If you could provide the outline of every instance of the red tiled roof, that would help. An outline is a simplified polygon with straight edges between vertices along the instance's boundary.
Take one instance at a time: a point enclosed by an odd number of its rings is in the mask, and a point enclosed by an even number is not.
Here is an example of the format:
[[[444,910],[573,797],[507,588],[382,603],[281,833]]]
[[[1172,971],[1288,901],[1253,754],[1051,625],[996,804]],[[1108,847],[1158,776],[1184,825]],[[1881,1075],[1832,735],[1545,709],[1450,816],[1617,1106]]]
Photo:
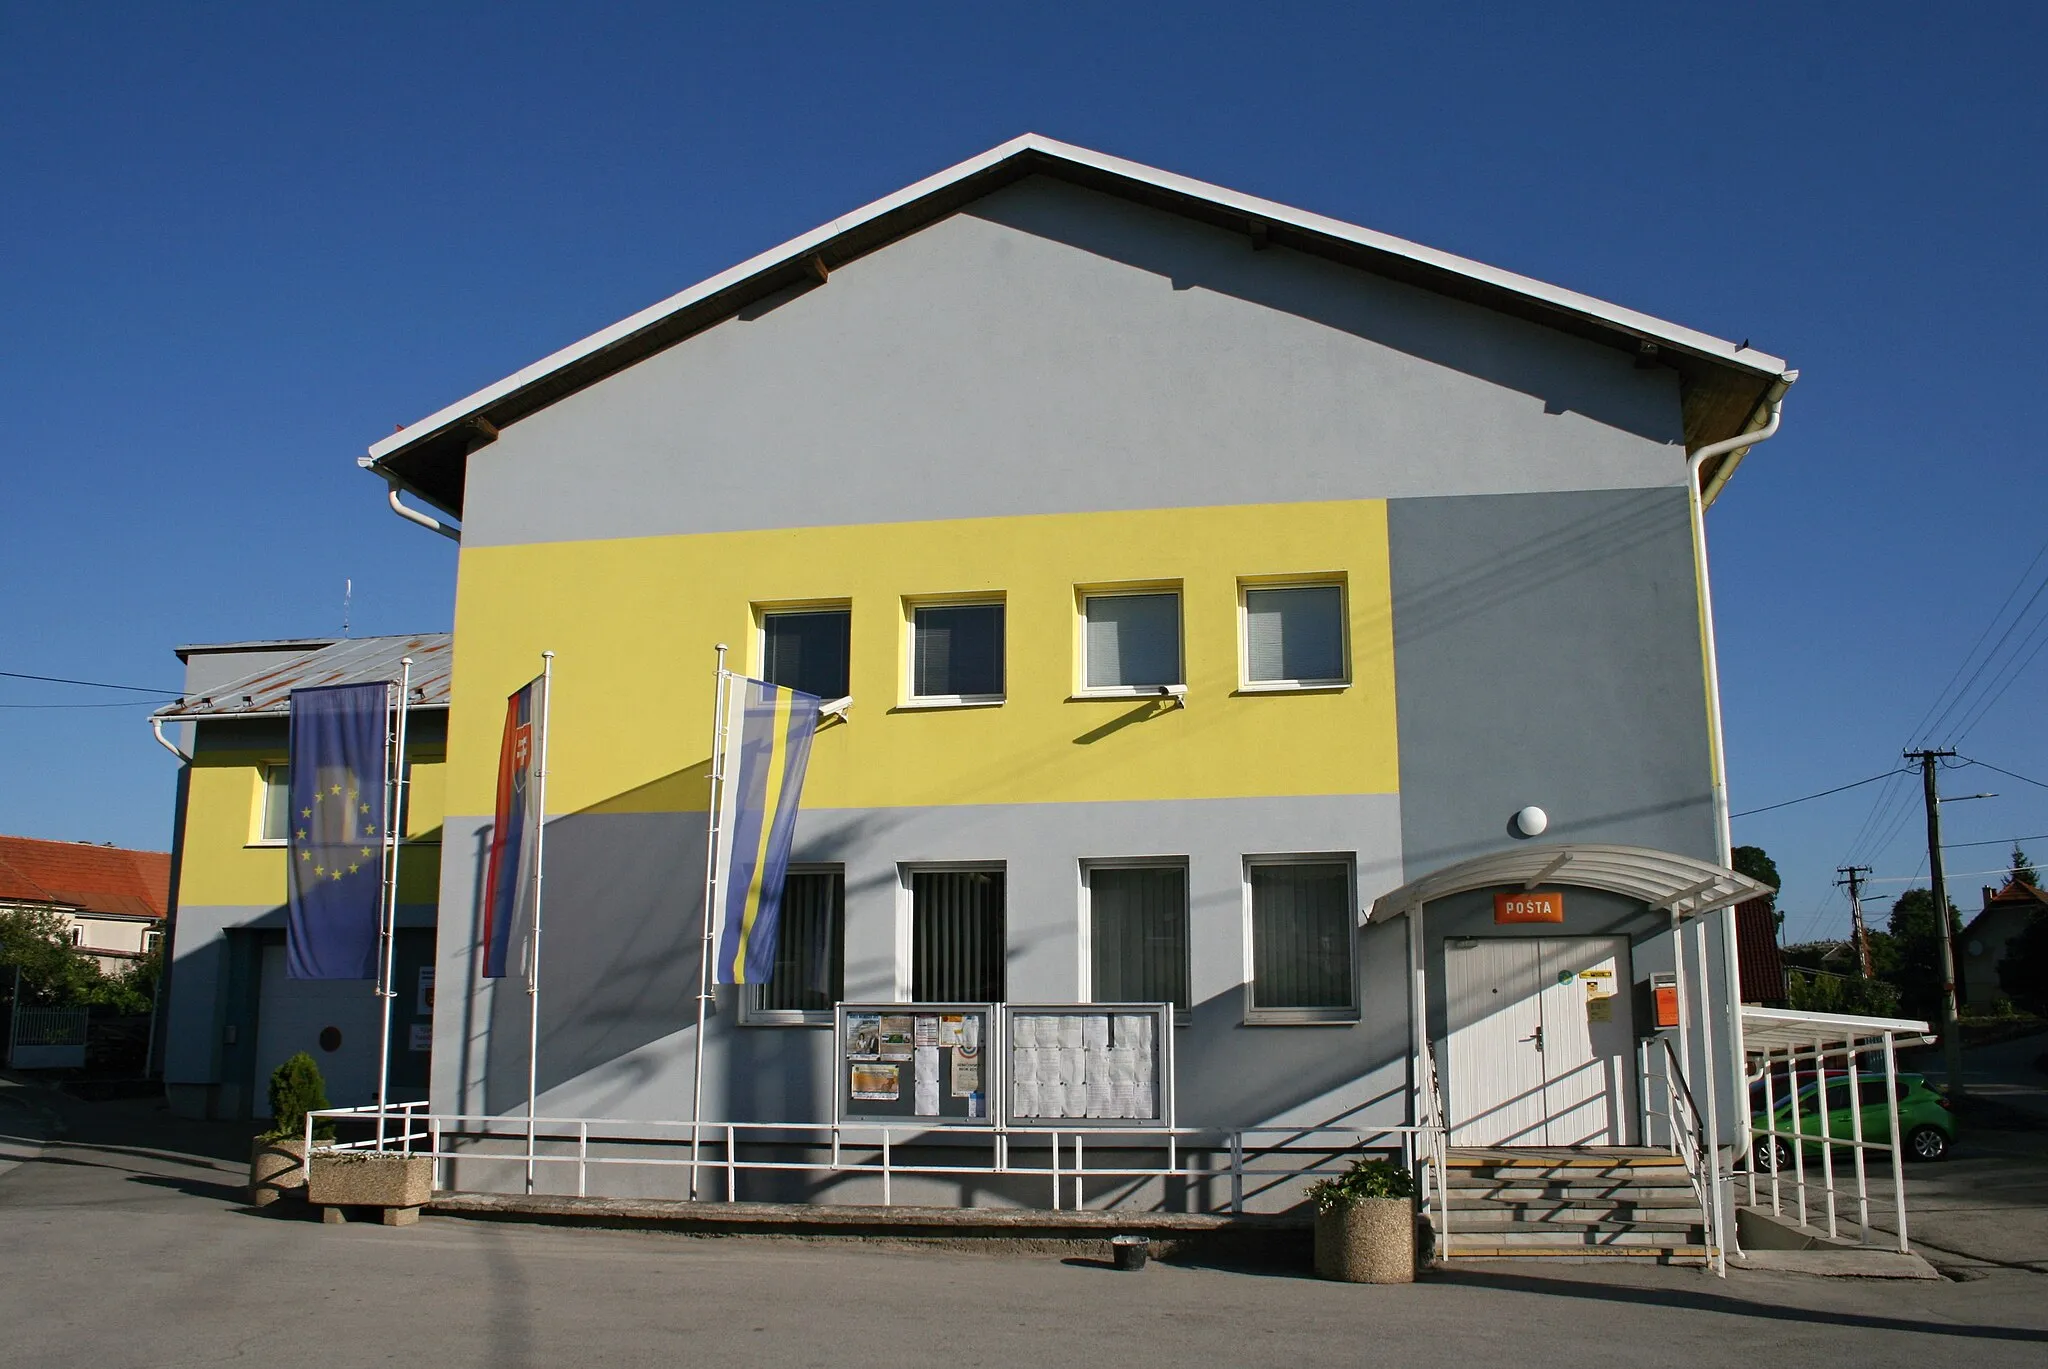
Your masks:
[[[30,838],[0,836],[0,898],[24,902],[44,902],[89,911],[161,918],[166,915],[169,894],[170,854]]]
[[[1994,892],[1986,885],[1984,903],[1987,908],[1993,904],[2048,905],[2048,894],[2025,880],[2015,877],[2008,880],[2003,887]]]
[[[1775,912],[1771,898],[1755,898],[1736,904],[1738,971],[1742,1002],[1754,1004],[1775,1004],[1783,1001],[1786,994],[1784,970],[1778,943]]]

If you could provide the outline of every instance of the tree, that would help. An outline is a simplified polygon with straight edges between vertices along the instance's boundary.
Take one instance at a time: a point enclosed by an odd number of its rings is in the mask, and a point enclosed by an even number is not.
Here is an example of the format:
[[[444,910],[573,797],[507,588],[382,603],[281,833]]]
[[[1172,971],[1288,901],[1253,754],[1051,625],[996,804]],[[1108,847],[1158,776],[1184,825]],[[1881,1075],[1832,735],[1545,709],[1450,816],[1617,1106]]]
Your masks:
[[[1883,979],[1869,979],[1795,968],[1787,970],[1787,1005],[1795,1010],[1889,1017],[1898,1015],[1899,993],[1895,986]]]
[[[1783,915],[1776,910],[1776,892],[1781,886],[1779,872],[1774,862],[1761,847],[1746,845],[1733,848],[1731,855],[1731,866],[1738,873],[1769,886],[1774,892],[1767,897],[1774,915],[1774,925],[1782,927]]]
[[[102,980],[97,961],[71,944],[68,921],[61,914],[43,910],[19,909],[0,913],[0,970],[11,982],[15,968],[19,970],[23,1002],[52,1006],[94,1002]]]
[[[2011,854],[2009,877],[2023,881],[2027,884],[2036,888],[2040,888],[2040,879],[2031,861],[2022,848],[2015,844]]]
[[[1888,922],[1893,962],[1879,973],[1897,987],[1905,1015],[1936,1023],[1942,1015],[1941,934],[1932,893],[1923,887],[1901,893],[1895,902]],[[1951,901],[1948,908],[1951,936],[1960,935],[1963,920]]]

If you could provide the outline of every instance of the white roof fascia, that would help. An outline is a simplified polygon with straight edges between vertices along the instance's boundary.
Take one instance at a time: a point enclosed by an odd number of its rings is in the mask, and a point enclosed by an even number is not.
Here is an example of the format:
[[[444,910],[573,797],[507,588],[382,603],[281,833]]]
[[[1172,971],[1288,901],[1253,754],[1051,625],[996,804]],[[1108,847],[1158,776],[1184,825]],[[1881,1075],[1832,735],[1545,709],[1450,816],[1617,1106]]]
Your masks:
[[[1788,367],[1782,359],[1583,294],[1389,235],[1028,132],[755,256],[562,349],[376,442],[359,464],[367,466],[430,435],[468,419],[496,401],[581,360],[685,308],[760,273],[804,258],[841,234],[984,171],[1023,152],[1034,151],[1165,190],[1205,200],[1274,223],[1362,246],[1542,302],[1552,308],[1698,354],[1763,377],[1781,375]]]

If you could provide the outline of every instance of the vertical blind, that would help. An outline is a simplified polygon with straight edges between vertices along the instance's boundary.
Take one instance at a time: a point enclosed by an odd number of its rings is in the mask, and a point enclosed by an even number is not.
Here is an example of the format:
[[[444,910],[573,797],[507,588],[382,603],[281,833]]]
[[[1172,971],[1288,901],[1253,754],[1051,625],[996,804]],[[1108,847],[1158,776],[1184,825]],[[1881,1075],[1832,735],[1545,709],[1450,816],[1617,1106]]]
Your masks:
[[[1088,687],[1147,686],[1181,683],[1179,594],[1165,593],[1090,596],[1084,600],[1085,626],[1086,683]]]
[[[1344,677],[1342,617],[1342,589],[1334,584],[1270,589],[1246,589],[1247,666],[1251,682],[1338,681]]]
[[[916,1002],[996,1002],[1006,998],[1005,966],[1006,950],[1005,873],[994,870],[912,872],[912,999]]]
[[[1185,866],[1094,868],[1088,873],[1093,1001],[1105,1003],[1170,1001],[1181,1010],[1189,1008],[1188,921]]]
[[[1350,866],[1344,862],[1256,864],[1250,867],[1253,932],[1254,1006],[1258,1008],[1349,1008],[1352,1002]]]
[[[829,1011],[844,995],[844,877],[841,871],[791,871],[786,875],[775,958],[769,981],[757,986],[756,1007],[769,1011]]]
[[[290,831],[289,814],[290,801],[288,765],[271,765],[264,767],[264,803],[261,834],[263,840],[287,840]]]
[[[914,610],[914,694],[920,697],[999,696],[1004,692],[1004,607],[1001,603],[921,607]]]
[[[764,614],[763,619],[763,677],[770,683],[806,692],[830,701],[848,695],[850,616],[848,609]]]

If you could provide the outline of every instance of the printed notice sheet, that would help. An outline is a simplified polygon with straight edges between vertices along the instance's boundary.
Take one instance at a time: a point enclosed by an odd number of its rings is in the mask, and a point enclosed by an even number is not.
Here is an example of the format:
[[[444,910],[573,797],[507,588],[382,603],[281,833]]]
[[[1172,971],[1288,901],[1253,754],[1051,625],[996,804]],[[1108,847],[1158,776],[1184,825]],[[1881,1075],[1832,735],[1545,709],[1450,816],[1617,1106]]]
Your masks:
[[[938,1047],[921,1045],[915,1047],[914,1070],[914,1113],[919,1116],[939,1116]]]
[[[880,1057],[886,1060],[907,1060],[912,1058],[914,1028],[912,1015],[885,1014],[879,1017]]]
[[[850,1092],[853,1099],[894,1102],[899,1098],[899,1066],[894,1064],[850,1064]]]
[[[880,1015],[869,1013],[848,1013],[846,1017],[846,1055],[849,1060],[872,1060],[880,1057]]]

